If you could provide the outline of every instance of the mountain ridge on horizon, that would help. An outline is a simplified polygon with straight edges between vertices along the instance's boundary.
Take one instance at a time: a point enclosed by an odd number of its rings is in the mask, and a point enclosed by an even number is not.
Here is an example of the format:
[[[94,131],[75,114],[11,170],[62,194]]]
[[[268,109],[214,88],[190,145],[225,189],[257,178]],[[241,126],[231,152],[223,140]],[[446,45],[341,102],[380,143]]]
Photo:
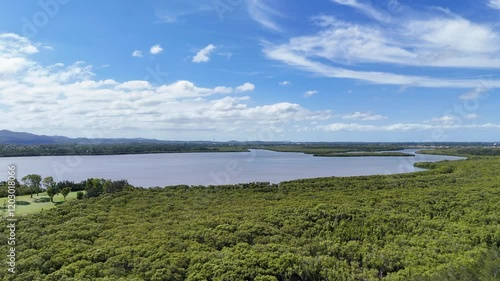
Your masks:
[[[82,137],[74,138],[63,136],[55,135],[57,136],[40,135],[27,132],[18,132],[2,129],[0,132],[0,144],[34,145],[49,144],[65,144],[84,143],[86,144],[94,142],[97,143],[131,143],[150,142],[148,143],[157,142],[155,143],[170,142],[156,139],[136,138],[86,138]]]
[[[237,140],[224,141],[192,140],[193,141],[169,140],[164,140],[145,138],[89,138],[81,137],[73,138],[57,135],[52,136],[35,134],[27,132],[18,132],[2,129],[0,132],[0,145],[32,145],[55,144],[105,144],[128,143],[162,143],[166,144],[170,143],[174,144],[191,142],[192,143],[245,143]],[[293,143],[289,141],[278,141],[276,142],[268,142],[271,143]],[[268,143],[263,141],[252,141],[252,143]]]
[[[288,144],[337,143],[381,143],[417,144],[419,142],[334,142],[327,142],[323,141],[315,142],[301,141],[297,142],[291,141],[236,141],[238,140],[222,141],[193,140],[191,141],[169,140],[164,140],[144,138],[88,138],[82,137],[72,138],[58,135],[52,136],[35,134],[27,132],[18,132],[2,129],[0,132],[0,145],[39,145],[62,144],[106,144],[129,143],[162,143],[166,144],[170,143],[174,144],[179,143],[222,143],[231,144],[250,143],[257,144],[261,143]],[[449,144],[453,143],[476,144],[495,144],[500,142],[494,142],[487,141],[483,142],[441,142],[422,142],[422,144]]]

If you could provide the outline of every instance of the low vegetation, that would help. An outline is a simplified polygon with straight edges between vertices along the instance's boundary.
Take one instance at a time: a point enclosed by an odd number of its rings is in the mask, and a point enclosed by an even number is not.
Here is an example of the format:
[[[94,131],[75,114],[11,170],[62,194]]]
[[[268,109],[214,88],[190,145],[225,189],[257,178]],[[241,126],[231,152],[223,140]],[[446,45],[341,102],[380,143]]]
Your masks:
[[[0,277],[4,280],[291,280],[459,280],[469,281],[498,280],[500,276],[500,157],[478,156],[465,160],[418,164],[429,171],[401,175],[327,178],[293,181],[276,184],[260,183],[205,187],[182,186],[147,189],[115,186],[98,179],[86,180],[87,200],[71,200],[53,209],[20,218],[17,231],[18,240],[16,276],[1,270]],[[4,228],[0,237],[1,252],[7,252],[6,234],[8,230]]]
[[[314,156],[333,157],[368,157],[366,156],[375,157],[413,157],[416,155],[402,152],[352,152],[350,153],[336,153],[326,154],[316,155]]]
[[[365,153],[369,156],[384,151],[395,151],[404,149],[404,146],[396,144],[368,144],[346,143],[334,143],[328,144],[314,143],[312,144],[304,144],[300,145],[294,144],[290,145],[276,144],[277,145],[269,144],[257,146],[253,146],[250,148],[263,149],[280,152],[300,152],[317,156],[324,156],[341,155],[349,153]]]
[[[177,143],[173,144],[167,143],[105,143],[101,144],[53,144],[31,145],[0,145],[0,157],[31,156],[50,156],[73,155],[109,155],[132,154],[172,153],[203,152],[236,152],[247,151],[246,149],[238,146],[233,146],[228,144],[224,145],[215,145],[192,143]]]
[[[428,154],[433,154],[437,155],[442,154],[457,156],[500,156],[500,147],[494,148],[476,148],[470,147],[468,148],[455,148],[445,149],[425,150],[419,151],[419,153]]]

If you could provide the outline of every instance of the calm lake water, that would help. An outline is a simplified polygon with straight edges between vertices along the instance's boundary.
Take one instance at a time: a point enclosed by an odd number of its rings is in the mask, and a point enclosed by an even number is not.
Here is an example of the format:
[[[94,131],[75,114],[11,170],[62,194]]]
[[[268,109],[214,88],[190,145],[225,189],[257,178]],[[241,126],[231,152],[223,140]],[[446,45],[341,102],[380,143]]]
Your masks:
[[[28,174],[35,173],[43,176],[53,176],[56,181],[66,180],[81,181],[91,177],[117,180],[126,179],[133,185],[146,187],[175,185],[179,184],[196,185],[214,185],[253,182],[278,182],[297,179],[336,176],[350,176],[405,173],[422,170],[412,166],[416,162],[432,162],[444,160],[458,160],[464,158],[448,156],[424,155],[418,154],[414,157],[317,157],[300,153],[286,153],[261,150],[252,150],[251,152],[231,153],[181,153],[101,156],[68,156],[0,158],[0,167],[4,167],[2,173],[7,179],[7,166],[11,164],[17,165],[19,179]],[[404,150],[412,154],[416,150]]]

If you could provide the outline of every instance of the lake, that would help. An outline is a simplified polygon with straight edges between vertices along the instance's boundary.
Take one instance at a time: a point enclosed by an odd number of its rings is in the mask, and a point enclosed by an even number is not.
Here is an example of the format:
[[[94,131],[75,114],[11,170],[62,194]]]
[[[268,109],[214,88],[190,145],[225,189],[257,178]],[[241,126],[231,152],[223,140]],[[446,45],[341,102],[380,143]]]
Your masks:
[[[414,162],[433,162],[445,160],[454,160],[465,159],[460,157],[417,154],[413,157],[317,157],[301,153],[293,153],[275,152],[264,150],[251,150],[251,152],[199,153],[142,154],[134,155],[26,157],[0,158],[0,167],[4,167],[3,178],[7,179],[7,166],[11,164],[17,165],[19,181],[25,175],[33,173],[42,175],[42,177],[53,176],[56,181],[69,180],[78,182],[92,177],[117,180],[126,179],[133,185],[146,187],[184,184],[191,185],[213,185],[255,182],[270,182],[274,183],[297,179],[336,176],[353,176],[383,174],[393,174],[420,171],[421,169],[413,167]],[[416,150],[404,150],[401,152],[414,153]]]

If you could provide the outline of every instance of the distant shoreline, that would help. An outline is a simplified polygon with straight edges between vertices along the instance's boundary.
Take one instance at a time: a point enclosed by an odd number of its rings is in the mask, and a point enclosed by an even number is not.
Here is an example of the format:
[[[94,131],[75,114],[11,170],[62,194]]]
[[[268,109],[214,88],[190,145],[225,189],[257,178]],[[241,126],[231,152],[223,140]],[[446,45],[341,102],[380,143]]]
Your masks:
[[[354,152],[355,153],[338,153],[319,155],[315,155],[313,156],[324,157],[413,157],[416,155],[414,154],[407,153],[401,152],[368,152],[370,153],[362,152],[358,153]]]
[[[209,144],[191,143],[171,144],[149,143],[120,143],[116,144],[67,144],[45,145],[0,145],[0,158],[25,157],[39,157],[43,156],[47,157],[58,156],[101,156],[124,155],[157,154],[186,153],[244,152],[249,152],[250,149],[259,149],[280,152],[291,152],[302,153],[320,157],[414,157],[414,152],[409,153],[401,150],[410,149],[415,149],[416,153],[427,154],[434,154],[454,156],[461,156],[464,154],[471,154],[482,155],[492,148],[484,147],[467,147],[459,146],[445,149],[435,146],[430,146],[426,147],[400,144],[348,143],[344,144],[340,143],[336,143],[326,144],[322,143],[314,144],[275,144],[271,143],[263,144]]]

